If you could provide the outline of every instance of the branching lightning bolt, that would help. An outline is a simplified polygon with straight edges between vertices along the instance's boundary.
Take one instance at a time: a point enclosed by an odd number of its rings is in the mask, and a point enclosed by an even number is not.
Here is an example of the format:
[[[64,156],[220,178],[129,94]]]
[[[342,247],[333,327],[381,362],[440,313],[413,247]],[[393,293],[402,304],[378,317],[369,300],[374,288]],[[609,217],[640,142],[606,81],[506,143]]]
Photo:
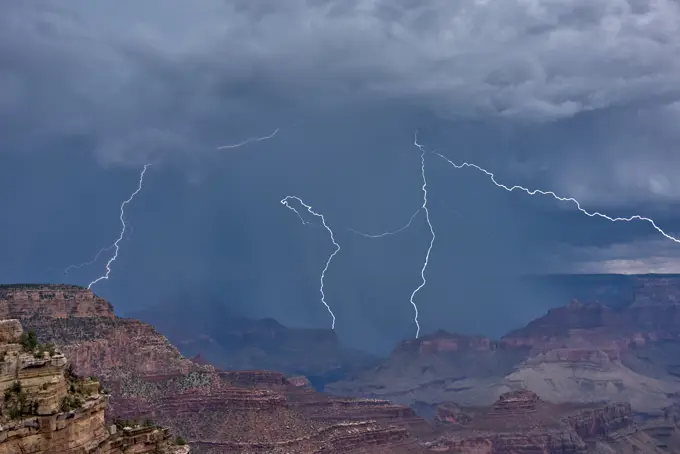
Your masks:
[[[271,134],[266,136],[249,138],[241,142],[235,144],[219,146],[215,148],[219,150],[227,149],[231,149],[238,148],[253,142],[257,142],[267,140],[272,138],[279,132],[280,128],[276,128]]]
[[[410,300],[415,312],[414,321],[417,327],[416,336],[417,339],[419,335],[420,327],[418,320],[418,308],[414,301],[416,295],[426,284],[425,272],[428,265],[430,256],[436,236],[430,219],[427,204],[428,199],[427,182],[425,171],[425,149],[417,141],[417,131],[414,136],[414,144],[421,152],[421,173],[423,181],[422,189],[423,193],[423,203],[420,209],[422,209],[425,213],[425,217],[431,233],[431,239],[427,250],[423,267],[421,269],[421,277],[422,281],[420,285],[415,289],[411,295]]]
[[[436,236],[429,216],[429,211],[427,205],[428,200],[427,181],[425,171],[425,149],[417,142],[417,131],[414,138],[414,145],[420,150],[421,166],[423,201],[422,205],[414,212],[407,223],[398,229],[377,234],[369,234],[353,229],[348,230],[364,237],[373,239],[397,234],[409,228],[416,217],[422,210],[425,214],[425,217],[431,233],[431,240],[428,247],[424,263],[421,269],[421,283],[413,292],[410,298],[410,302],[415,311],[414,322],[417,328],[415,337],[419,338],[420,327],[418,319],[419,313],[418,308],[414,300],[416,295],[426,284],[425,272],[427,267]]]
[[[64,274],[68,274],[69,270],[74,269],[79,269],[86,266],[94,264],[98,259],[101,254],[106,251],[108,251],[114,248],[116,246],[112,245],[109,245],[111,246],[105,247],[100,249],[93,259],[87,262],[84,262],[78,265],[71,265],[64,270]]]
[[[296,209],[289,204],[289,200],[292,199],[297,200],[311,215],[319,217],[325,229],[329,232],[330,238],[335,248],[327,260],[320,277],[320,284],[321,302],[326,307],[332,318],[332,324],[331,328],[334,329],[336,317],[325,299],[324,288],[324,283],[325,275],[333,258],[340,250],[340,245],[336,242],[334,234],[331,228],[326,223],[324,216],[312,210],[311,206],[304,203],[299,197],[293,196],[287,196],[279,202],[281,203],[296,214],[305,225],[310,223],[304,220],[304,219]]]
[[[510,192],[517,190],[522,191],[532,196],[538,194],[551,196],[558,201],[567,202],[572,202],[580,212],[590,217],[597,217],[605,219],[611,222],[617,222],[621,221],[630,222],[635,220],[644,221],[650,223],[655,230],[668,239],[680,244],[680,239],[669,234],[659,227],[652,219],[638,215],[626,217],[613,217],[596,211],[590,212],[582,208],[579,201],[571,197],[562,197],[551,191],[545,191],[536,189],[532,190],[516,185],[509,187],[496,181],[495,176],[493,173],[475,164],[464,162],[461,164],[456,164],[445,156],[435,151],[430,151],[443,159],[457,169],[461,169],[465,167],[473,168],[487,175],[496,186]]]
[[[100,256],[103,252],[108,251],[114,249],[115,245],[113,244],[109,246],[101,248],[92,260],[82,263],[78,265],[71,265],[64,270],[64,274],[67,275],[71,269],[80,269],[86,266],[92,265],[92,264],[96,263]],[[132,225],[130,221],[126,221],[127,223],[127,236],[123,239],[130,239],[132,235]]]
[[[407,229],[412,223],[415,218],[420,212],[423,209],[420,206],[412,215],[407,223],[403,226],[396,230],[392,231],[388,231],[378,234],[371,234],[365,233],[351,228],[347,230],[367,238],[381,238],[383,237],[397,234]]]
[[[102,280],[108,280],[111,270],[110,266],[117,258],[119,250],[119,244],[122,240],[126,231],[126,225],[124,217],[124,210],[126,205],[130,203],[141,190],[143,185],[144,176],[148,168],[152,164],[145,164],[141,172],[139,180],[138,187],[127,200],[122,203],[120,207],[120,219],[122,227],[119,237],[116,240],[108,249],[114,248],[115,250],[114,254],[108,261],[106,265],[106,273],[93,281],[87,286],[90,290],[92,286]]]

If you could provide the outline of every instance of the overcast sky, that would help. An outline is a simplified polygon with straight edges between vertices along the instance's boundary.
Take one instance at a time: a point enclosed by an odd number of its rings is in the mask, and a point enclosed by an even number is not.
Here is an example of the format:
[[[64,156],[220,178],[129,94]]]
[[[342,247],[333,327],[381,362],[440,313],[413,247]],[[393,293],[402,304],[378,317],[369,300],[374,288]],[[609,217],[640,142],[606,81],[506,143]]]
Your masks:
[[[143,189],[125,211],[131,225],[109,279],[93,289],[111,301],[121,315],[147,305],[181,301],[189,308],[203,300],[220,300],[231,310],[296,326],[330,327],[330,318],[319,300],[319,274],[333,246],[323,228],[306,225],[278,202],[287,195],[296,195],[325,216],[341,248],[328,270],[325,293],[337,316],[337,333],[348,342],[380,349],[415,333],[409,295],[420,282],[420,270],[430,236],[422,215],[403,234],[375,240],[358,237],[346,229],[378,232],[401,227],[422,203],[420,157],[412,137],[418,128],[420,143],[456,162],[471,161],[494,172],[499,182],[549,190],[579,199],[585,208],[619,216],[648,215],[670,234],[679,231],[680,169],[680,3],[676,0],[252,0],[65,2],[0,0],[0,204],[4,207],[0,230],[0,282],[63,281],[85,285],[104,271],[105,259],[64,276],[65,267],[88,260],[119,236],[119,204],[135,190],[142,165],[152,162]],[[499,190],[484,175],[471,169],[456,170],[434,155],[426,155],[430,215],[436,235],[424,289],[417,295],[423,332],[443,329],[498,335],[545,311],[546,302],[514,281],[524,272],[680,272],[680,245],[663,238],[647,223],[611,223],[581,215],[571,204]],[[270,134],[279,127],[273,138],[222,151],[215,148]]]

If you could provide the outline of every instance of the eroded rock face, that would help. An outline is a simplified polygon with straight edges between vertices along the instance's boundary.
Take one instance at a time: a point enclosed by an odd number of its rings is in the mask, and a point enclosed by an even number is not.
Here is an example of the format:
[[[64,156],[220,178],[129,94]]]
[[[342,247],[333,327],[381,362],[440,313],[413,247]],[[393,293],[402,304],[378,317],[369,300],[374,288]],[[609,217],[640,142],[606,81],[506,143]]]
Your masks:
[[[169,376],[185,374],[193,370],[211,366],[200,366],[183,357],[167,340],[151,326],[134,320],[94,316],[90,317],[73,316],[65,318],[53,318],[45,316],[39,316],[21,320],[27,329],[34,329],[41,341],[54,343],[62,349],[78,373],[85,376],[94,375],[108,380],[115,381],[128,374],[147,376]]]
[[[560,347],[596,346],[607,352],[612,359],[617,359],[632,346],[642,346],[651,342],[680,340],[680,277],[636,277],[631,302],[617,309],[598,303],[584,303],[574,300],[569,305],[550,310],[546,315],[531,322],[523,328],[514,331],[503,337],[503,342],[512,345],[527,345],[537,349]]]
[[[188,454],[188,447],[174,446],[167,430],[154,427],[131,427],[114,434],[105,426],[105,413],[108,397],[100,392],[100,384],[97,380],[79,378],[67,369],[65,356],[53,347],[36,344],[32,337],[22,337],[22,328],[19,320],[1,320],[0,325],[0,353],[2,357],[0,377],[0,388],[4,391],[0,415],[0,454],[121,454],[125,453],[148,454]]]
[[[196,452],[329,453],[421,453],[425,451],[410,434],[409,429],[425,423],[412,410],[383,401],[333,398],[316,392],[301,378],[290,381],[281,373],[258,370],[234,371],[217,371],[213,366],[196,364],[183,357],[151,326],[135,321],[96,315],[84,315],[85,311],[72,307],[70,317],[30,316],[23,321],[36,331],[40,340],[53,342],[71,357],[75,370],[82,374],[102,376],[115,397],[111,401],[112,414],[123,419],[143,420],[149,418],[166,426],[189,440]],[[30,291],[21,296],[25,314],[45,314],[47,310],[27,310],[24,301],[32,301],[37,305],[50,303],[31,296]]]
[[[329,384],[325,390],[334,394],[383,398],[416,408],[424,408],[444,402],[455,402],[463,406],[490,405],[502,394],[513,389],[530,389],[546,400],[553,402],[572,402],[623,401],[631,403],[635,411],[655,415],[680,398],[680,278],[636,277],[625,302],[614,308],[602,304],[573,301],[566,306],[553,309],[543,316],[508,334],[499,341],[440,332],[404,342],[396,348],[391,356],[376,367],[365,370],[354,378]]]
[[[119,396],[114,403],[117,413],[127,418],[151,418],[167,425],[190,440],[198,452],[329,453],[391,452],[396,453],[425,452],[409,432],[427,424],[410,409],[384,401],[336,398],[318,393],[310,388],[291,383],[281,374],[264,371],[240,371],[236,372],[195,372],[168,380],[151,382],[137,378],[124,381]]]
[[[509,346],[483,337],[471,337],[440,331],[434,334],[401,342],[389,358],[376,367],[366,370],[354,378],[329,384],[324,390],[337,395],[364,396],[390,400],[403,405],[412,405],[416,403],[431,404],[454,401],[464,405],[488,405],[510,388],[503,387],[502,378],[513,371],[515,366],[527,357],[530,348]]]
[[[77,286],[63,285],[24,284],[22,285],[0,285],[0,319],[24,319],[36,316],[44,316],[54,318],[77,317],[101,317],[114,319],[113,307],[105,300],[96,296],[92,292]]]
[[[558,405],[543,401],[533,392],[522,390],[504,394],[489,408],[463,408],[447,405],[437,412],[443,433],[439,438],[428,444],[430,451],[443,452],[505,454],[533,453],[556,454],[569,453],[578,454],[608,452],[633,452],[637,448],[642,452],[655,453],[668,452],[658,448],[656,441],[637,428],[634,423],[630,406],[626,404],[592,406]]]

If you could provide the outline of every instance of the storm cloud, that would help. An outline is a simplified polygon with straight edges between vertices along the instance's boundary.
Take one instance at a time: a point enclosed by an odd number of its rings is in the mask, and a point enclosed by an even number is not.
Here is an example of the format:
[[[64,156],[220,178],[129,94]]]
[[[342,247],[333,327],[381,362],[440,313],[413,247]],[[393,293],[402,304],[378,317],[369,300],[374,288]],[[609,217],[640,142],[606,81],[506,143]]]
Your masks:
[[[420,219],[405,235],[372,243],[348,233],[347,228],[382,232],[403,224],[421,203],[419,158],[411,142],[417,128],[424,144],[458,162],[468,160],[493,170],[500,182],[552,190],[614,215],[653,215],[668,232],[680,230],[680,184],[677,178],[680,107],[680,4],[675,0],[390,0],[188,1],[168,0],[56,3],[45,1],[0,3],[0,201],[13,213],[3,225],[1,280],[61,280],[60,267],[86,260],[117,234],[117,207],[133,188],[141,164],[154,162],[146,187],[127,215],[135,227],[113,276],[100,290],[124,311],[178,294],[223,299],[254,316],[275,316],[285,323],[324,326],[327,316],[318,302],[318,274],[330,244],[323,231],[302,227],[277,201],[288,194],[298,195],[327,215],[344,248],[329,271],[329,300],[341,307],[338,325],[354,327],[346,335],[385,345],[412,332],[407,296],[416,284],[429,233]],[[507,303],[509,276],[523,272],[613,269],[611,260],[648,260],[652,257],[672,257],[679,245],[669,241],[654,243],[656,232],[646,224],[617,225],[580,216],[569,204],[502,192],[474,170],[456,170],[428,154],[432,217],[437,235],[428,285],[422,294],[424,327],[497,332],[544,309],[520,289]],[[268,134],[280,127],[276,137],[237,149],[217,150],[218,146]],[[491,307],[500,312],[499,321],[479,320]],[[34,220],[36,210],[45,212],[49,226]]]

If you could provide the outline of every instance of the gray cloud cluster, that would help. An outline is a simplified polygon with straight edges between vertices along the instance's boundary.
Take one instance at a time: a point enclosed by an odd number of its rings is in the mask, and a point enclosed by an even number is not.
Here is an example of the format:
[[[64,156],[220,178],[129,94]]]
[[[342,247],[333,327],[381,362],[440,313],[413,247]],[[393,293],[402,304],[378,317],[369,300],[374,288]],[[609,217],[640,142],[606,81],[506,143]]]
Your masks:
[[[3,3],[0,24],[0,52],[3,62],[0,74],[0,118],[12,137],[36,146],[55,134],[77,136],[108,159],[127,160],[139,155],[201,149],[215,143],[220,123],[242,126],[257,117],[279,122],[285,113],[300,107],[335,108],[340,102],[394,99],[425,106],[452,118],[509,117],[518,121],[557,120],[584,112],[639,103],[663,103],[680,95],[680,7],[675,0],[513,0],[415,1],[374,0],[208,1],[197,4],[176,0],[140,2],[93,3],[81,0],[59,5],[47,1]],[[31,140],[14,135],[18,125],[32,130]],[[663,183],[645,182],[650,192],[663,191]],[[222,135],[230,136],[229,126]]]
[[[100,2],[0,1],[0,164],[18,173],[0,182],[0,202],[16,210],[12,230],[5,237],[4,279],[24,280],[39,267],[58,270],[38,276],[59,280],[62,267],[87,258],[116,234],[116,209],[142,162],[175,162],[177,167],[154,166],[143,196],[130,211],[137,243],[123,254],[111,291],[122,300],[138,298],[138,288],[164,288],[171,295],[180,280],[190,294],[194,286],[212,288],[256,314],[264,313],[286,321],[319,326],[327,320],[325,311],[315,306],[319,268],[328,240],[302,228],[277,202],[287,194],[299,195],[324,214],[341,233],[343,247],[327,282],[344,327],[375,336],[411,335],[409,295],[417,281],[427,235],[422,222],[398,238],[364,245],[345,228],[382,231],[401,225],[421,202],[418,154],[411,145],[413,129],[422,128],[422,142],[458,162],[466,159],[493,170],[499,182],[549,190],[581,200],[585,207],[623,216],[638,213],[653,217],[670,233],[680,224],[674,208],[680,200],[680,184],[677,179],[680,106],[680,3],[676,0],[250,0],[163,0]],[[486,328],[484,316],[506,299],[512,284],[503,280],[511,273],[564,267],[565,271],[643,269],[630,261],[654,268],[678,249],[673,242],[646,243],[655,232],[644,224],[616,225],[584,217],[564,204],[501,191],[473,170],[454,170],[433,156],[428,162],[430,200],[437,237],[427,286],[421,296],[424,326],[434,327],[444,319],[478,332]],[[504,303],[497,332],[543,310],[538,302],[525,312]],[[49,195],[55,225],[22,224]],[[271,133],[281,127],[275,138],[238,150],[215,147]],[[136,166],[127,176],[99,170],[85,156],[110,166]],[[199,184],[185,187],[180,175],[188,171]],[[565,245],[555,260],[548,256],[558,242]],[[516,296],[529,308],[531,295]],[[28,153],[43,153],[32,161]]]

